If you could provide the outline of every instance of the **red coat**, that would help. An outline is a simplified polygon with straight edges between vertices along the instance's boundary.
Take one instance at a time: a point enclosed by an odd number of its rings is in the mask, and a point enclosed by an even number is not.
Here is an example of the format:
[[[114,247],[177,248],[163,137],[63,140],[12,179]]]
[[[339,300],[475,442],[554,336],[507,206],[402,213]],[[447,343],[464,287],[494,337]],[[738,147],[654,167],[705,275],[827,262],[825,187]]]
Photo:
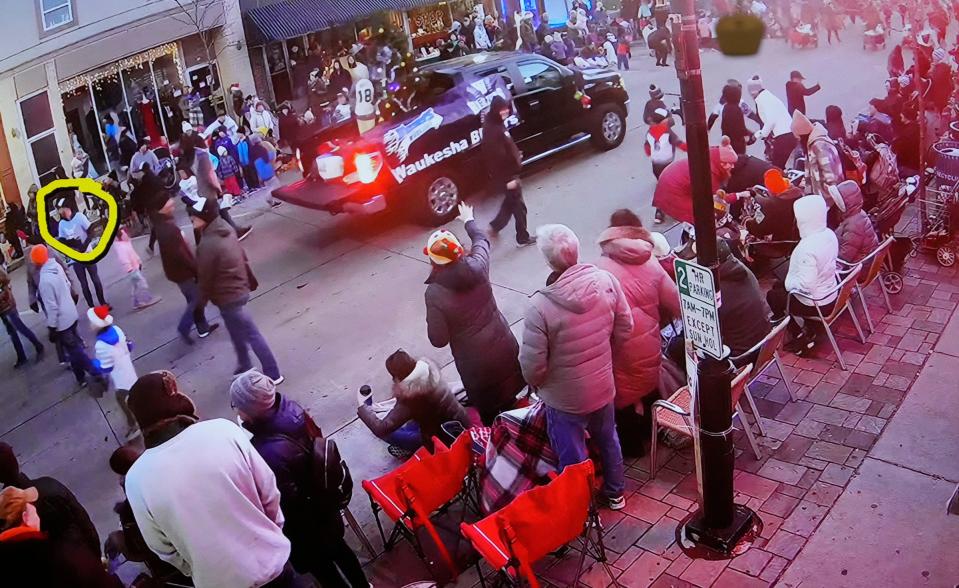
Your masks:
[[[681,159],[669,164],[663,171],[657,184],[653,200],[653,206],[678,221],[683,222],[693,223],[693,210],[688,159]],[[721,168],[720,161],[719,148],[713,146],[710,150],[712,185],[713,194],[720,189],[730,175]]]

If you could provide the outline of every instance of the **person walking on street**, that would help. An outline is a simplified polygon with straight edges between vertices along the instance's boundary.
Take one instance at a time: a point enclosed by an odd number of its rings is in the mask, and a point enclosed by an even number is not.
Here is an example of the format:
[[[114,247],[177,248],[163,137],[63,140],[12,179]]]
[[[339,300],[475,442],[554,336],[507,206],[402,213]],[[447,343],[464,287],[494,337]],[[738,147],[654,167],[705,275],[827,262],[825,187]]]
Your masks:
[[[199,420],[192,400],[181,392],[174,375],[166,370],[141,376],[132,387],[129,405],[143,434],[145,450],[128,471],[125,480],[126,495],[138,526],[148,547],[161,558],[192,579],[196,588],[223,588],[252,587],[287,588],[293,585],[292,568],[288,565],[290,542],[282,531],[285,518],[280,506],[281,497],[274,474],[238,425],[225,419]]]
[[[78,383],[82,388],[87,385],[87,374],[95,374],[91,361],[85,352],[82,340],[77,332],[78,314],[68,279],[57,261],[50,257],[48,249],[43,245],[36,245],[31,248],[31,261],[40,268],[38,294],[43,303],[47,326],[50,333],[50,340],[62,346]]]
[[[664,25],[659,27],[647,37],[647,41],[649,48],[654,52],[656,59],[656,66],[668,67],[667,59],[672,50],[671,36],[667,27]]]
[[[655,124],[655,113],[659,110],[665,110],[669,113],[669,109],[663,99],[665,94],[660,88],[654,84],[650,84],[648,93],[649,99],[644,106],[643,117],[643,121],[648,125]]]
[[[333,440],[323,438],[319,428],[303,407],[293,400],[277,393],[272,379],[253,369],[238,376],[230,386],[231,405],[238,414],[243,427],[252,434],[251,444],[274,473],[280,494],[280,508],[285,518],[283,533],[291,542],[290,562],[298,573],[312,575],[325,588],[368,588],[369,584],[357,557],[344,539],[345,529],[340,509],[350,500],[352,481]]]
[[[132,242],[125,228],[120,228],[113,244],[121,268],[130,280],[132,292],[132,301],[134,310],[141,310],[156,304],[161,301],[162,297],[153,295],[142,272],[142,262],[135,250]]]
[[[44,346],[30,328],[25,325],[19,315],[10,278],[4,269],[0,266],[0,318],[10,338],[17,356],[17,360],[13,367],[17,370],[28,362],[19,334],[24,335],[36,350],[36,362],[39,363],[44,358]]]
[[[506,226],[511,216],[515,223],[517,245],[527,246],[536,240],[528,234],[527,223],[527,208],[523,198],[519,175],[522,169],[522,156],[509,134],[505,124],[511,112],[511,107],[505,99],[498,95],[493,98],[483,126],[482,152],[490,177],[490,192],[494,194],[506,194],[497,214],[490,224],[490,232],[494,237]]]
[[[60,218],[58,225],[58,239],[65,244],[79,252],[88,252],[92,237],[89,233],[91,223],[84,213],[74,211],[64,198],[59,200],[58,207]],[[71,264],[80,284],[83,295],[88,307],[94,307],[93,299],[87,279],[88,275],[93,284],[97,299],[100,305],[106,305],[102,284],[99,277],[96,262],[87,263],[75,261]]]
[[[789,114],[793,115],[795,111],[799,111],[806,115],[806,109],[805,98],[814,94],[820,91],[821,87],[818,83],[810,87],[806,87],[803,82],[805,79],[801,72],[795,70],[790,73],[790,79],[786,84],[787,105]]]
[[[770,139],[772,148],[769,158],[773,165],[782,169],[786,169],[786,164],[797,145],[797,140],[791,131],[791,118],[786,106],[781,100],[770,91],[764,88],[763,80],[756,74],[747,83],[747,89],[755,101],[757,113],[762,123],[762,128],[753,135],[758,140]]]
[[[843,168],[838,149],[826,130],[820,123],[813,123],[804,115],[798,111],[794,114],[791,128],[793,133],[800,143],[806,155],[806,193],[819,195],[836,206],[841,210],[845,211],[845,205],[841,198],[835,200],[828,188],[836,186],[845,179]]]
[[[219,323],[209,324],[205,316],[205,306],[199,305],[199,291],[196,260],[180,229],[174,221],[174,200],[164,193],[157,209],[151,216],[158,243],[162,266],[167,279],[177,285],[187,303],[178,323],[177,330],[182,340],[191,346],[194,342],[190,335],[191,325],[196,325],[198,337],[205,338],[214,330],[219,327]]]
[[[641,457],[644,453],[643,439],[648,439],[650,434],[652,403],[659,398],[658,390],[662,356],[660,329],[661,316],[668,319],[681,318],[678,290],[674,282],[654,257],[652,237],[635,214],[623,208],[612,214],[609,227],[601,233],[598,242],[602,250],[602,256],[596,265],[611,274],[619,281],[632,314],[633,328],[631,336],[618,348],[613,350],[613,371],[616,390],[614,405],[617,429],[624,457]],[[642,416],[637,412],[642,407]]]
[[[127,400],[130,390],[137,378],[131,354],[133,343],[128,340],[122,329],[114,324],[114,319],[107,305],[88,309],[87,314],[88,321],[97,334],[94,349],[95,357],[92,362],[96,372],[103,375],[108,375],[113,385],[116,400],[127,421],[126,437],[130,438],[136,431],[136,421],[128,406]]]
[[[585,437],[587,432],[600,449],[604,478],[603,493],[612,511],[625,508],[623,455],[616,431],[614,401],[616,391],[613,368],[613,352],[628,340],[633,329],[633,321],[628,303],[619,282],[610,274],[592,265],[579,263],[579,241],[568,227],[561,225],[546,225],[538,229],[538,246],[552,272],[546,282],[546,286],[534,295],[525,317],[520,362],[525,380],[535,388],[547,408],[547,431],[550,443],[559,458],[558,469],[587,460]]]
[[[237,367],[233,374],[246,372],[253,367],[249,353],[251,348],[262,364],[263,372],[279,384],[284,380],[271,349],[246,308],[251,292],[256,290],[258,283],[250,268],[245,254],[235,232],[219,214],[216,201],[212,199],[202,199],[199,205],[190,208],[194,229],[202,232],[203,238],[197,248],[196,258],[199,289],[199,308],[209,300],[219,308],[237,355]]]
[[[26,215],[23,208],[16,203],[9,202],[4,222],[4,233],[8,242],[10,243],[13,249],[12,259],[15,260],[23,257],[24,253],[18,231],[26,231],[28,226]]]
[[[475,223],[472,206],[461,204],[459,220],[463,221],[472,244],[468,253],[452,232],[445,230],[435,231],[429,238],[425,251],[432,263],[425,296],[427,329],[430,342],[436,348],[450,347],[454,361],[471,405],[477,409],[484,424],[489,426],[497,414],[514,406],[517,395],[525,386],[517,356],[519,348],[507,322],[497,306],[490,282],[490,243],[487,236]]]

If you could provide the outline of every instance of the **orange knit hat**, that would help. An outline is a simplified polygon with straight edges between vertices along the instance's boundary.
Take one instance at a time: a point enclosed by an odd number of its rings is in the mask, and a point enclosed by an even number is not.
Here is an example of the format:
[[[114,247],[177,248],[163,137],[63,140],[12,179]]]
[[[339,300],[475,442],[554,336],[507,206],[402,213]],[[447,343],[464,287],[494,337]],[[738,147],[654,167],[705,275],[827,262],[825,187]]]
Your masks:
[[[36,266],[41,266],[47,262],[49,258],[49,252],[46,246],[41,244],[37,244],[32,247],[30,253],[31,260]]]
[[[769,190],[772,195],[780,195],[791,187],[790,183],[783,175],[782,171],[777,168],[771,168],[764,173],[764,185]]]
[[[427,245],[424,249],[424,253],[429,256],[432,262],[437,265],[445,265],[458,260],[465,253],[464,249],[454,234],[447,230],[442,229],[434,232],[429,239]]]

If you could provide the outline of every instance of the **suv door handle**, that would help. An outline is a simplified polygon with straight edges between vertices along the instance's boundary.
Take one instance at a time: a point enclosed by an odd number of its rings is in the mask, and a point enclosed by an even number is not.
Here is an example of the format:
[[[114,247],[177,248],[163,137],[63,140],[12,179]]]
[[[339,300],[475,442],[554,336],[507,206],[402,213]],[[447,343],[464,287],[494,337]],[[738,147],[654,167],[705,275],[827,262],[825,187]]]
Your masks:
[[[540,105],[540,101],[538,100],[531,100],[528,104],[532,107],[537,107]]]

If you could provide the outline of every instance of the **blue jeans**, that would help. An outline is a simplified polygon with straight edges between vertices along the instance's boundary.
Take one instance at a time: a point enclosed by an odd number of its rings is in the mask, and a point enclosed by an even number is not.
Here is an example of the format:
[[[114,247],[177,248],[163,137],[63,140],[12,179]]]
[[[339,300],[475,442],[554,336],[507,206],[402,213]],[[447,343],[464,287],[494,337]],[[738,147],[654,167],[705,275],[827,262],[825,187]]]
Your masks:
[[[390,444],[412,452],[418,450],[422,445],[422,441],[420,429],[417,423],[411,420],[401,427],[383,439]]]
[[[245,307],[250,297],[245,295],[243,298],[235,302],[219,307],[221,314],[234,346],[238,362],[237,371],[247,371],[253,367],[249,353],[251,348],[262,365],[262,373],[274,380],[281,376],[275,359],[265,339],[262,335]]]
[[[592,440],[599,445],[603,469],[604,483],[603,491],[607,498],[615,498],[623,495],[625,485],[623,457],[615,425],[615,415],[613,403],[611,401],[608,405],[591,413],[581,415],[573,414],[547,407],[547,428],[551,446],[558,455],[560,472],[565,466],[582,462],[588,458],[585,439],[587,430]]]
[[[16,309],[14,309],[0,315],[0,316],[13,344],[19,362],[25,361],[26,357],[22,343],[18,335],[18,332],[26,337],[34,346],[38,354],[43,351],[43,345],[33,332],[24,324]]]
[[[85,350],[83,342],[77,332],[77,324],[76,322],[65,330],[57,332],[56,337],[57,341],[62,347],[69,361],[77,382],[82,384],[85,380],[85,375],[88,373],[92,375],[96,374],[91,361]]]
[[[197,303],[198,297],[198,284],[194,279],[182,282],[178,282],[177,285],[187,302],[187,306],[180,318],[178,325],[178,332],[184,336],[190,335],[191,325],[195,324],[199,333],[206,333],[210,328],[205,317],[204,308],[198,307]]]

